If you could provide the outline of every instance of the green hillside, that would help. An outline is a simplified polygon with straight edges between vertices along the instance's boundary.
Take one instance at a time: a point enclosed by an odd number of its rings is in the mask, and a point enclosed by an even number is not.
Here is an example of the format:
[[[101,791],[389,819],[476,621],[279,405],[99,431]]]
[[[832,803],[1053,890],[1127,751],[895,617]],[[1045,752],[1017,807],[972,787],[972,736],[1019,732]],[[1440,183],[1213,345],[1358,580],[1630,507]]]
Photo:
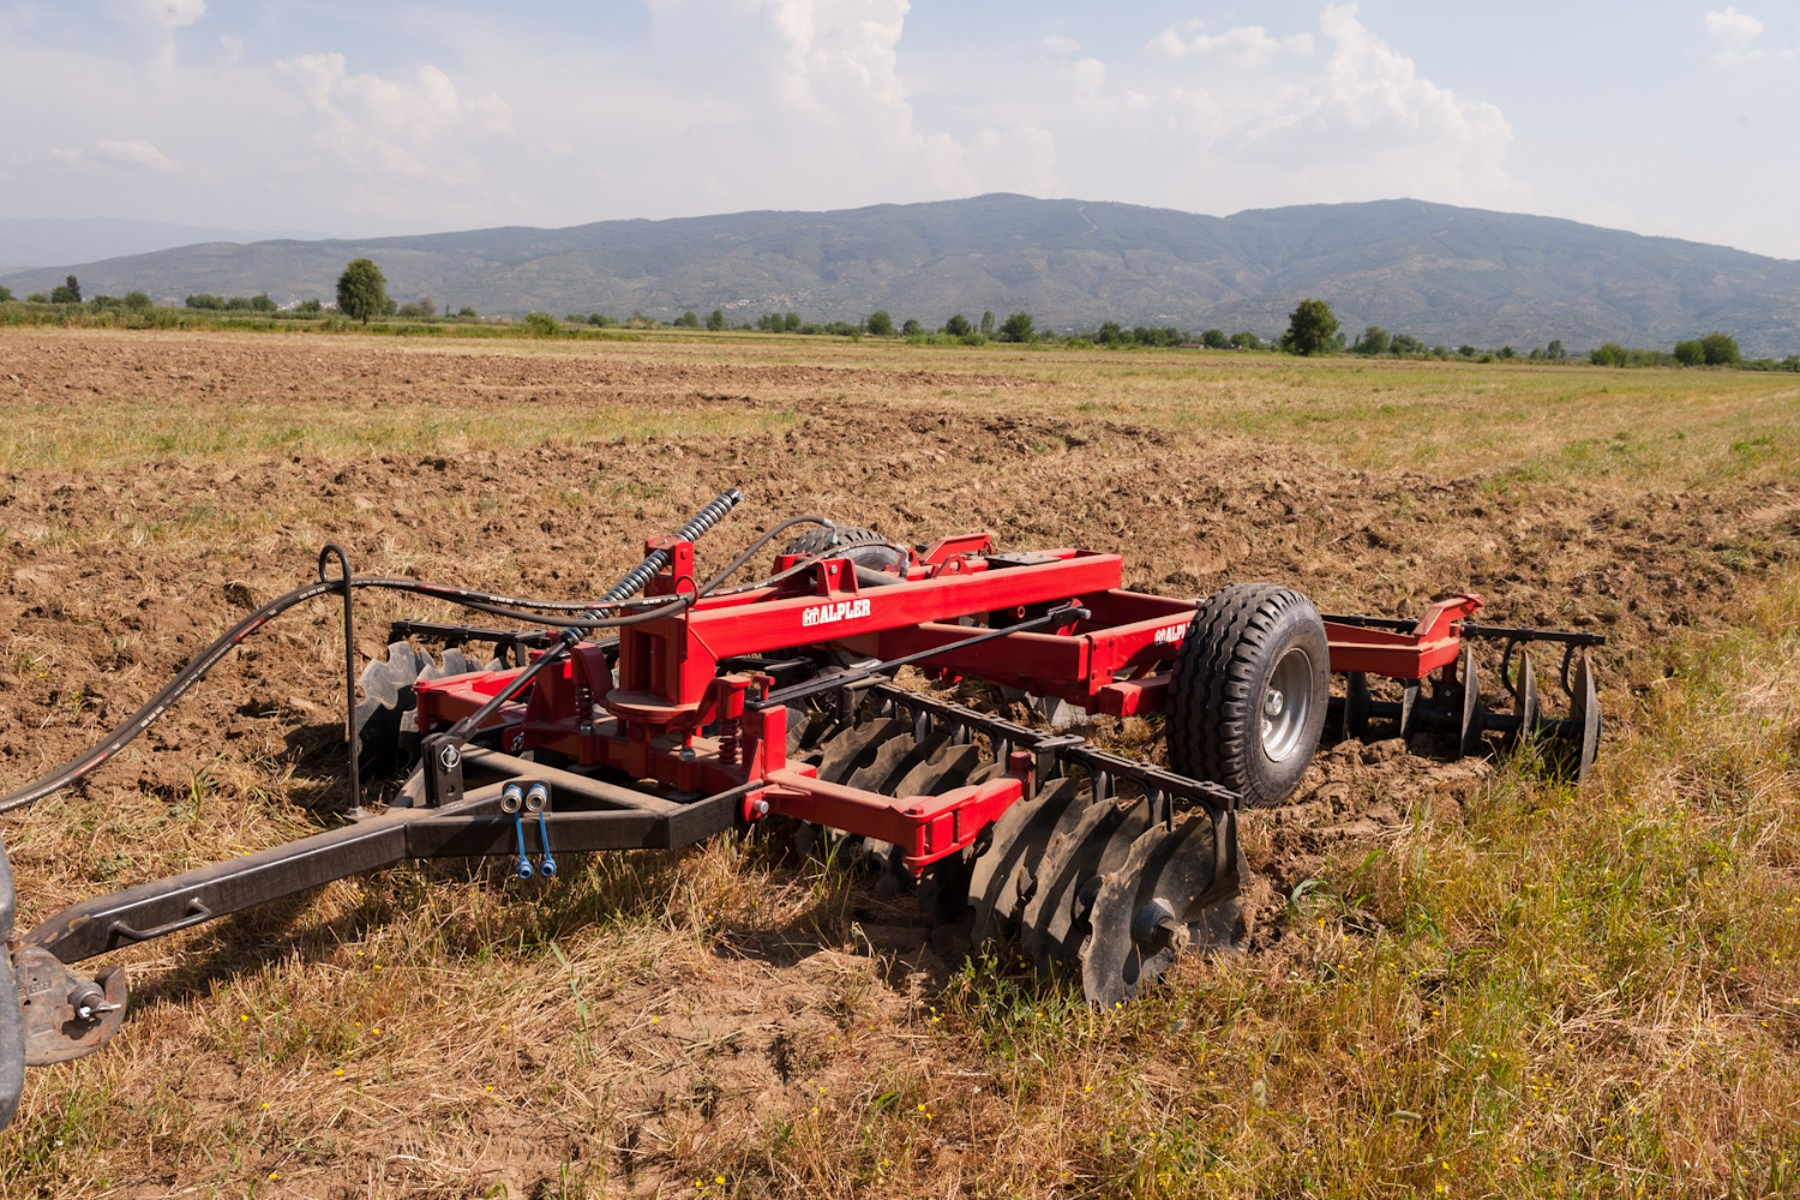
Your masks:
[[[611,221],[554,230],[515,227],[381,239],[206,244],[17,274],[0,279],[19,295],[49,288],[74,270],[88,295],[141,289],[158,298],[267,292],[280,302],[332,296],[336,276],[348,259],[366,254],[382,265],[396,299],[430,296],[442,306],[472,306],[485,314],[602,312],[662,317],[721,308],[736,321],[771,311],[794,311],[809,319],[855,319],[877,308],[935,326],[953,313],[1029,311],[1047,328],[1091,328],[1103,320],[1277,332],[1298,297],[1330,299],[1347,330],[1373,323],[1435,343],[1530,347],[1558,338],[1575,350],[1607,340],[1658,347],[1718,328],[1734,333],[1752,356],[1800,352],[1800,264],[1674,239],[1652,238],[1559,220],[1401,200],[1246,211],[1224,219],[1134,205],[1001,196],[819,213],[758,212],[658,221]]]

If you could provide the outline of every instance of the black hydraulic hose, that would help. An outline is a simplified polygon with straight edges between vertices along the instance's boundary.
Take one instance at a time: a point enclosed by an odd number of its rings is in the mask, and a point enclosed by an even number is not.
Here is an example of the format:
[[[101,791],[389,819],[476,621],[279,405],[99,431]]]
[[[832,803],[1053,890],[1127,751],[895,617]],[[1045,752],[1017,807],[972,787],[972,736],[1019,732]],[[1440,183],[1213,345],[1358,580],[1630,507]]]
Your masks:
[[[815,524],[835,529],[835,523],[824,517],[813,515],[803,515],[790,518],[779,523],[757,538],[726,566],[711,578],[700,590],[700,596],[709,595],[753,558],[755,554],[782,532],[797,525],[806,524]]]
[[[619,624],[601,619],[601,606],[584,612],[580,621],[565,626],[554,642],[535,660],[520,671],[508,684],[476,710],[455,723],[447,735],[456,740],[465,739],[487,719],[531,684],[539,672],[562,658],[589,633],[603,624]],[[602,605],[617,605],[636,594],[670,562],[668,551],[659,549],[653,551],[602,596]],[[744,498],[740,490],[733,488],[726,491],[707,504],[673,535],[678,540],[692,543],[712,528]],[[682,597],[642,617],[667,617],[686,610],[698,598],[697,594]]]
[[[666,551],[654,552],[596,602],[581,602],[579,620],[568,621],[508,610],[507,605],[537,606],[538,601],[407,579],[367,577],[352,577],[351,587],[417,594],[532,624],[562,626],[563,632],[550,649],[515,678],[512,685],[466,722],[471,728],[521,689],[546,663],[567,653],[568,648],[595,629],[630,625],[679,613],[692,605],[694,596],[656,597],[632,602],[630,597],[669,562]],[[275,616],[323,595],[342,593],[343,581],[337,578],[306,584],[257,608],[203,650],[131,717],[83,754],[24,787],[0,797],[0,814],[25,806],[81,781],[134,740],[227,654]],[[675,534],[689,542],[708,531],[744,497],[734,488],[713,500]],[[639,611],[621,616],[609,615],[628,603]],[[543,607],[571,610],[569,602],[544,602]]]
[[[172,704],[232,650],[277,615],[323,595],[341,593],[343,580],[335,578],[305,585],[267,603],[250,613],[186,664],[176,676],[121,725],[80,756],[21,789],[0,797],[0,814],[27,805],[80,781],[124,748],[166,712]],[[351,587],[424,595],[480,611],[498,613],[532,623],[546,622],[541,615],[516,613],[471,598],[490,594],[406,579],[366,577],[352,577]],[[632,624],[686,608],[685,597],[663,602],[659,598],[634,604],[654,607],[620,617],[600,614],[598,605],[589,604],[587,617],[578,625],[582,630]],[[607,609],[617,609],[621,604],[609,601]]]

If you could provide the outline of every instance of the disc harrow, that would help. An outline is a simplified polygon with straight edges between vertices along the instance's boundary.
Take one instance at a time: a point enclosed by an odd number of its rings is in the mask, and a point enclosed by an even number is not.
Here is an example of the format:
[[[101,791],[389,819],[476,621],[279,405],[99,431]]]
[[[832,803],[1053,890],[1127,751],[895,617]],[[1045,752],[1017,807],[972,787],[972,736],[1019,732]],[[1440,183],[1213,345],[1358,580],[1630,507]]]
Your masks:
[[[1186,955],[1243,946],[1241,809],[1285,802],[1325,736],[1403,736],[1414,749],[1455,754],[1530,749],[1579,780],[1591,769],[1602,729],[1596,680],[1586,655],[1600,636],[1476,624],[1479,597],[1453,594],[1417,619],[1320,615],[1300,592],[1274,584],[1232,584],[1201,601],[1125,590],[1121,556],[1073,547],[1002,553],[980,532],[912,546],[808,514],[777,523],[709,579],[696,573],[695,543],[743,499],[731,489],[670,535],[647,538],[642,561],[595,599],[528,599],[415,580],[358,577],[340,546],[322,550],[316,579],[244,616],[108,738],[66,766],[0,799],[1,813],[83,780],[162,715],[219,660],[281,612],[325,596],[343,604],[347,792],[343,824],[292,843],[76,903],[13,940],[0,958],[0,1124],[16,1105],[24,1068],[90,1054],[126,1023],[124,969],[84,970],[83,962],[339,879],[413,859],[490,857],[511,860],[515,879],[554,887],[560,854],[683,847],[778,816],[794,820],[803,840],[878,862],[881,889],[914,888],[926,918],[1007,948],[1103,1007],[1125,1003]],[[507,622],[498,627],[409,618],[391,625],[385,654],[357,670],[353,597],[368,588],[405,592]],[[1160,719],[1168,748],[1166,767],[1101,750],[1078,732],[1089,714]],[[1030,726],[895,681],[902,667],[943,688],[971,680],[1028,703]],[[1567,716],[1548,716],[1531,650],[1559,646]],[[784,533],[802,525],[758,581],[725,584]],[[1495,689],[1507,702],[1488,708],[1474,647],[1500,646]],[[14,899],[9,865],[0,851],[0,934],[10,934]],[[359,780],[385,774],[390,781],[366,798]]]

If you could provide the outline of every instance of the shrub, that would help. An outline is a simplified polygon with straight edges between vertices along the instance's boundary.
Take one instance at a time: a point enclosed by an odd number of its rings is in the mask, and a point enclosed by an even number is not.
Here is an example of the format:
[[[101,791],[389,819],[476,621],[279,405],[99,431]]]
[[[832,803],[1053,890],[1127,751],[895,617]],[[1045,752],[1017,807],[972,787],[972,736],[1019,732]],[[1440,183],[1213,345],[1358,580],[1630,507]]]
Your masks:
[[[1002,324],[998,336],[1001,341],[1017,343],[1026,343],[1035,340],[1032,317],[1028,313],[1021,311],[1010,314]]]
[[[902,335],[910,338],[917,336],[922,333],[922,326],[918,320],[909,318],[905,320],[901,328]]]
[[[1734,338],[1722,332],[1715,331],[1700,340],[1704,358],[1706,365],[1735,365],[1741,361],[1740,349]]]
[[[943,328],[943,332],[957,338],[967,337],[974,330],[971,322],[959,312],[947,320]]]
[[[698,329],[700,325],[700,320],[696,312],[692,310],[685,311],[672,322],[673,327],[692,329]]]
[[[1704,364],[1705,360],[1704,347],[1699,339],[1676,342],[1673,351],[1675,361],[1684,366],[1698,366]]]
[[[1624,347],[1614,342],[1607,342],[1590,352],[1590,362],[1595,365],[1621,367],[1626,364],[1628,353]]]
[[[524,322],[533,336],[544,337],[552,337],[558,334],[560,327],[554,316],[545,312],[532,312],[525,315]]]

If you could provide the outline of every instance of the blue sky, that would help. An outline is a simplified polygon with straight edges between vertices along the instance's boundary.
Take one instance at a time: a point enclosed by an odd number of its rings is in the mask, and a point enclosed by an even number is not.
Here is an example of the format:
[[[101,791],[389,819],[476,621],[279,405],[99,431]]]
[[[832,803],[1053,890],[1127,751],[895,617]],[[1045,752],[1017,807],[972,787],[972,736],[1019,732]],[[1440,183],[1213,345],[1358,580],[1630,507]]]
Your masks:
[[[348,236],[780,208],[821,209],[1009,191],[1130,202],[1220,215],[1252,207],[1404,196],[1561,217],[1800,259],[1800,14],[1776,1],[1474,4],[1445,0],[1089,3],[907,3],[903,0],[642,0],[536,5],[520,16],[487,4],[386,5],[292,0],[0,0],[0,68],[13,118],[0,125],[0,217],[134,217],[245,229],[297,228]]]

